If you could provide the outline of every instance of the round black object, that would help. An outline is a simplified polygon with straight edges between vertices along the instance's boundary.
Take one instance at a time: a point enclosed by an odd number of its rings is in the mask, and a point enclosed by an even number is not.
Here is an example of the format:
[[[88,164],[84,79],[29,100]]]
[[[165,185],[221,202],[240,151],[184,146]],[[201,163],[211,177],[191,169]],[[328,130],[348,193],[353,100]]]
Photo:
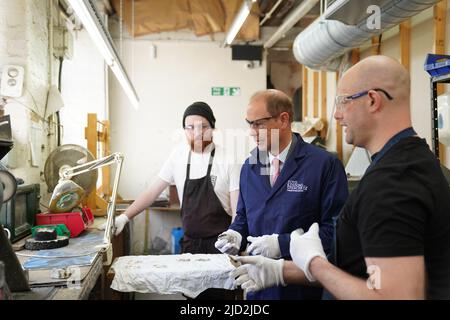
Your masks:
[[[36,230],[35,236],[35,240],[40,241],[54,240],[57,239],[57,233],[56,229],[50,228],[40,228]]]
[[[58,236],[57,239],[53,240],[43,241],[38,241],[35,239],[27,239],[25,243],[25,248],[28,250],[39,250],[54,249],[63,247],[68,245],[69,243],[69,237],[65,236]]]

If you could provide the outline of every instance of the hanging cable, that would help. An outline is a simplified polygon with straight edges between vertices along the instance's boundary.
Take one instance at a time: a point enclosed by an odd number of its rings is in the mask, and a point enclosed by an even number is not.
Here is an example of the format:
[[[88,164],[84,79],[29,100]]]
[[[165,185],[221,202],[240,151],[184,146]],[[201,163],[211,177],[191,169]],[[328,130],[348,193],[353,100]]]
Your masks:
[[[59,110],[57,111],[56,112],[57,132],[57,146],[60,146],[61,144],[62,137],[61,134],[62,134],[61,127],[60,114]],[[61,94],[62,88],[62,84],[61,86],[62,80],[62,71],[64,58],[60,56],[59,60],[60,64],[59,63],[58,82],[58,89]]]

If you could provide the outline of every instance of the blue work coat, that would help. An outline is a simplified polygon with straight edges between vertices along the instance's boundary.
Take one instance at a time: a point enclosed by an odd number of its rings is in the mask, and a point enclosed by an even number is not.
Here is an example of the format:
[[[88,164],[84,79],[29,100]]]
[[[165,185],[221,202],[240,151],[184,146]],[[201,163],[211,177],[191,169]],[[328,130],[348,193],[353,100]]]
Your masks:
[[[298,228],[302,228],[306,232],[314,222],[318,222],[320,227],[320,236],[326,254],[329,255],[333,234],[333,217],[338,215],[348,195],[347,178],[342,164],[335,156],[324,150],[305,142],[298,134],[294,133],[293,141],[285,163],[273,187],[270,186],[268,156],[266,152],[261,152],[256,148],[246,160],[241,170],[240,179],[240,190],[236,217],[230,228],[242,234],[242,243],[241,250],[245,250],[247,243],[246,236],[257,236],[279,234],[278,239],[282,258],[291,260],[289,251],[290,241],[290,233]],[[248,294],[247,299],[320,299],[322,292],[321,288],[289,285],[285,287],[274,287]]]

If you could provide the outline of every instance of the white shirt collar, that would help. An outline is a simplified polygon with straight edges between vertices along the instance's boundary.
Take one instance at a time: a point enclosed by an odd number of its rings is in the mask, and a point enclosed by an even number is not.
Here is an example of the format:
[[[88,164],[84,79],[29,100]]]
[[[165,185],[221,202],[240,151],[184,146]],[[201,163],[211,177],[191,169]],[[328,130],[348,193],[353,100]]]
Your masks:
[[[276,156],[273,155],[269,152],[268,151],[270,164],[272,164],[272,162],[274,158],[278,158],[283,164],[287,161],[286,160],[290,147],[292,143],[292,139],[291,139],[288,145]]]

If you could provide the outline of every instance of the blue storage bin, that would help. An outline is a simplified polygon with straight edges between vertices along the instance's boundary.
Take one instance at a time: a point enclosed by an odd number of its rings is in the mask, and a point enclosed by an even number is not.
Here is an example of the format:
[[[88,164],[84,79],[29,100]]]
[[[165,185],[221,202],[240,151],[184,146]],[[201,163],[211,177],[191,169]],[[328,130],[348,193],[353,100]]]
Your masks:
[[[183,236],[184,233],[182,228],[180,227],[176,228],[173,228],[172,231],[172,254],[180,254],[181,252],[181,248],[180,241]]]
[[[428,54],[424,65],[424,69],[432,76],[439,76],[447,74],[450,74],[450,56],[446,55]]]

